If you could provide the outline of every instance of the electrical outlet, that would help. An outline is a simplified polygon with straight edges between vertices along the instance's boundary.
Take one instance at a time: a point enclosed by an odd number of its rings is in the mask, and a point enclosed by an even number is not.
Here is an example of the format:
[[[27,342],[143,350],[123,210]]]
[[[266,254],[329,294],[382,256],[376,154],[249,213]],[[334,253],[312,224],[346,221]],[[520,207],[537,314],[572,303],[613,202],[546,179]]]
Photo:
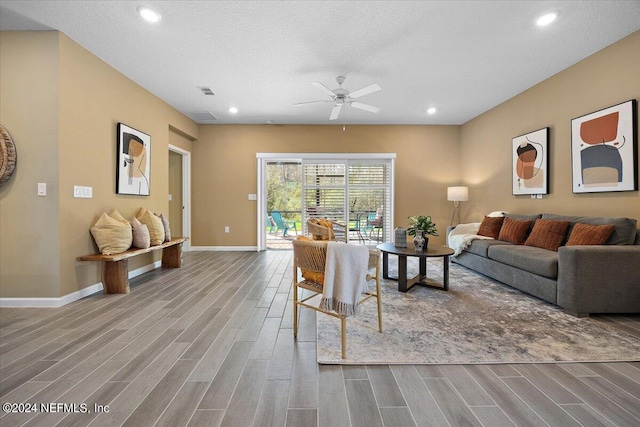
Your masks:
[[[225,226],[225,233],[229,233],[230,232],[230,228],[229,226]]]

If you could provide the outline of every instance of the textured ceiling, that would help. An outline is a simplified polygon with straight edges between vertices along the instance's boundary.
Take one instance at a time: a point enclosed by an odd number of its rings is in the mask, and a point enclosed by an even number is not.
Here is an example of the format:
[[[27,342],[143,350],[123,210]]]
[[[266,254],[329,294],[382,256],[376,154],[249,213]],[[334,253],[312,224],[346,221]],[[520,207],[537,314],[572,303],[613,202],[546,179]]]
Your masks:
[[[246,1],[0,1],[0,30],[52,29],[61,31],[131,79],[188,116],[211,112],[219,119],[209,123],[345,124],[462,124],[618,40],[640,29],[640,1]],[[344,108],[337,122],[328,120],[332,104],[322,104],[294,107],[293,103],[329,99],[309,82],[319,81],[334,90],[338,74],[347,76],[343,87],[353,91],[377,82],[383,90],[357,99],[382,109],[376,114],[350,107]],[[163,16],[157,24],[144,23],[135,10],[140,5],[150,6]],[[558,19],[549,27],[537,28],[534,20],[546,11],[560,11]],[[209,86],[216,95],[205,97],[197,87]],[[234,116],[227,111],[230,106],[236,106],[240,112]],[[439,112],[427,116],[426,110],[434,105]]]

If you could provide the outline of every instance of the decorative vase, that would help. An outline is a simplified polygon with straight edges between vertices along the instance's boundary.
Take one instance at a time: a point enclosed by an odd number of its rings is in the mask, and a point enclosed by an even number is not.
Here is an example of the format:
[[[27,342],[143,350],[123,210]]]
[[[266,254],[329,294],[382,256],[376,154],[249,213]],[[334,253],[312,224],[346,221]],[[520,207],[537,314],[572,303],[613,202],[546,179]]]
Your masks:
[[[422,251],[425,245],[425,239],[423,236],[423,231],[421,230],[416,230],[416,233],[413,239],[413,243],[415,248],[415,251]]]
[[[406,230],[402,227],[396,227],[394,231],[395,238],[394,241],[394,245],[395,247],[406,248],[407,246]]]

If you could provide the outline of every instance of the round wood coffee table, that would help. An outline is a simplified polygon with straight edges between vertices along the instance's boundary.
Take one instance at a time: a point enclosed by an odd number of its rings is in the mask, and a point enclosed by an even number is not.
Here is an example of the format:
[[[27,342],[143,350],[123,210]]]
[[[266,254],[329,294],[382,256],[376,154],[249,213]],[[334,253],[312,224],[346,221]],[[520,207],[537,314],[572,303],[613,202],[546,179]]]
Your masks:
[[[454,250],[445,246],[429,246],[425,251],[417,251],[412,247],[403,248],[395,247],[393,243],[384,243],[376,246],[381,251],[383,256],[383,278],[398,281],[398,290],[405,293],[415,285],[429,286],[434,287],[448,291],[449,287],[449,257],[454,254]],[[426,266],[427,258],[432,258],[439,257],[443,258],[443,283],[439,284],[426,278]],[[407,257],[419,257],[419,274],[411,279],[407,279]],[[390,277],[388,274],[388,258],[389,254],[398,255],[398,277]]]

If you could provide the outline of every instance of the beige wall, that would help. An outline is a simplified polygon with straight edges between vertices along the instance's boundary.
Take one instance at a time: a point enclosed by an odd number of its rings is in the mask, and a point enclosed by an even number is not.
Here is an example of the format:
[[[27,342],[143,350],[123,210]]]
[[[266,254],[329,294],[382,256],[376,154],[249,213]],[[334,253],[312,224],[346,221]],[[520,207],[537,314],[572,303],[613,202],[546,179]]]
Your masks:
[[[74,258],[97,251],[89,230],[101,213],[116,208],[126,217],[131,217],[143,206],[157,213],[168,211],[168,143],[170,126],[197,137],[196,124],[112,68],[61,33],[10,32],[2,34],[2,105],[14,103],[16,99],[32,93],[35,108],[23,108],[12,117],[3,107],[1,120],[14,135],[18,151],[19,188],[2,188],[2,263],[0,297],[59,297],[100,282],[100,263],[78,263]],[[151,135],[151,196],[115,195],[116,139],[116,126],[119,121]],[[91,186],[93,190],[93,199],[73,198],[73,185]],[[135,257],[129,263],[130,270],[149,264],[161,254]],[[47,112],[42,112],[37,108],[43,98],[40,89],[55,92]],[[49,181],[49,195],[45,198],[36,198],[36,183]],[[15,71],[5,74],[5,55],[11,55]],[[24,210],[15,208],[14,199],[26,197],[28,204]],[[19,85],[23,90],[15,93],[3,91],[5,86]],[[24,50],[25,43],[32,40],[36,47],[28,51]],[[34,163],[31,152],[44,158]],[[40,217],[46,218],[41,232],[39,223]],[[21,245],[29,243],[29,249],[21,251]],[[12,203],[5,213],[5,201]],[[44,145],[44,152],[39,154],[39,145]],[[30,271],[39,276],[31,280]],[[7,273],[14,268],[17,274]],[[41,175],[49,171],[50,177]],[[39,70],[27,73],[23,70]]]
[[[640,195],[638,191],[614,193],[573,194],[571,176],[571,119],[632,99],[640,99],[640,30],[537,85],[463,125],[461,132],[461,157],[463,181],[470,186],[469,202],[461,203],[463,220],[479,222],[484,214],[494,210],[506,210],[516,213],[550,212],[564,214],[604,216],[624,216],[640,219]],[[511,186],[511,138],[544,127],[550,127],[550,194],[534,200],[527,196],[513,196]]]
[[[58,36],[56,32],[32,32],[26,33],[0,32],[0,122],[8,131],[16,145],[17,163],[13,177],[0,190],[0,297],[26,295],[39,297],[58,296],[60,283],[59,277],[58,226],[59,217],[58,208],[59,181],[58,176],[58,84]],[[37,197],[37,182],[47,183],[47,197]]]
[[[256,246],[256,201],[248,201],[248,193],[257,193],[257,168],[256,153],[396,153],[395,210],[395,225],[407,226],[407,215],[431,214],[443,235],[454,206],[446,200],[446,186],[458,184],[459,168],[458,155],[459,126],[347,126],[344,132],[341,126],[292,125],[288,126],[259,125],[200,125],[199,141],[193,145],[192,212],[192,233],[194,246]],[[224,226],[230,226],[231,233],[224,234]],[[432,241],[444,243],[444,237]]]

